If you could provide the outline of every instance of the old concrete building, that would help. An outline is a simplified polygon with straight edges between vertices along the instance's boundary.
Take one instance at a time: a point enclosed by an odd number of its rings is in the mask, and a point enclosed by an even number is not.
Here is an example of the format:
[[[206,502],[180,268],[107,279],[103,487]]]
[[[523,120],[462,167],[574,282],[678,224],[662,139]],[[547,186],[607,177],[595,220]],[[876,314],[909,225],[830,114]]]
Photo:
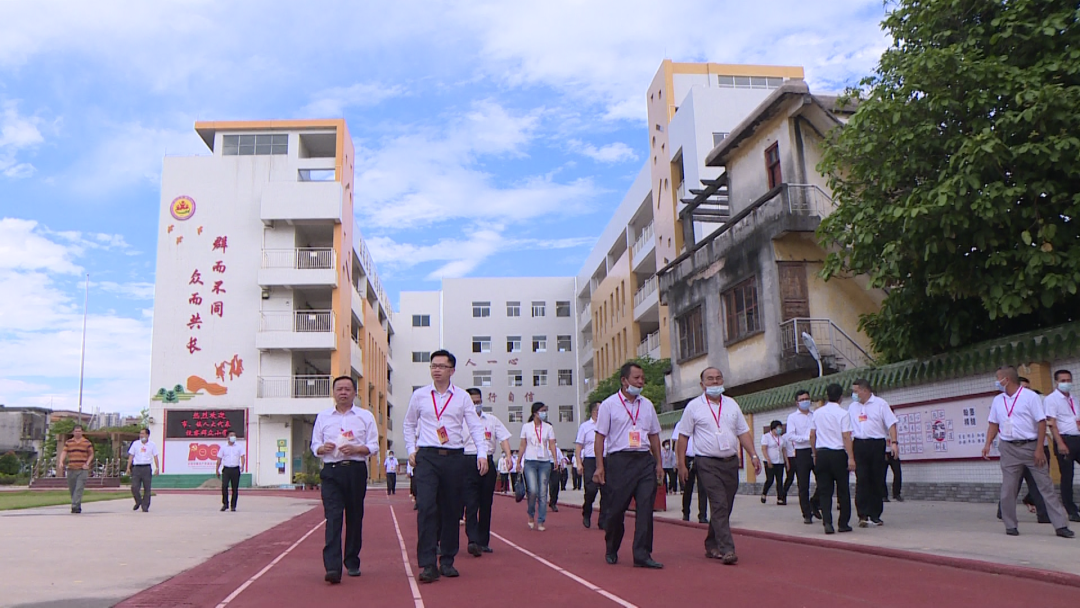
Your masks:
[[[45,408],[27,407],[6,407],[0,404],[0,454],[12,452],[22,456],[36,457],[41,454],[48,426],[50,410]]]

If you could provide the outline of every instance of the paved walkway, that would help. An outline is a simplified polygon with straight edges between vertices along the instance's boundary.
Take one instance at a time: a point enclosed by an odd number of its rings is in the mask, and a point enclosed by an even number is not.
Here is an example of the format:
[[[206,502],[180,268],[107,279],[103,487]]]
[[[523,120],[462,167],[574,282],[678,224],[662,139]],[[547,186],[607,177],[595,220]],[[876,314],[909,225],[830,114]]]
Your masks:
[[[127,597],[206,561],[209,557],[318,505],[317,494],[308,494],[316,499],[267,496],[250,492],[241,495],[237,512],[220,512],[220,493],[182,494],[159,493],[153,497],[150,512],[132,511],[133,500],[125,499],[84,504],[82,515],[72,515],[69,505],[0,512],[0,606],[92,608],[110,606]]]

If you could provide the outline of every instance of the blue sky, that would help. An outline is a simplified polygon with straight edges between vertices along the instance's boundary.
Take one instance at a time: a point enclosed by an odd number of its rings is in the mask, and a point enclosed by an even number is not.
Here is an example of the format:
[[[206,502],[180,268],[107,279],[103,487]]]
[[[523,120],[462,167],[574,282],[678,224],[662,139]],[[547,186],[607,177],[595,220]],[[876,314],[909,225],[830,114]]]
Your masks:
[[[92,275],[84,408],[133,413],[147,403],[161,156],[207,153],[192,129],[195,120],[345,117],[357,148],[356,216],[393,302],[401,290],[437,289],[440,276],[575,275],[647,154],[644,92],[662,60],[803,65],[813,90],[838,91],[870,72],[887,43],[879,27],[884,11],[880,0],[778,1],[765,4],[727,1],[608,1],[364,3],[346,2],[105,1],[99,2],[0,2],[0,293],[0,403],[74,409],[77,405],[83,274]]]

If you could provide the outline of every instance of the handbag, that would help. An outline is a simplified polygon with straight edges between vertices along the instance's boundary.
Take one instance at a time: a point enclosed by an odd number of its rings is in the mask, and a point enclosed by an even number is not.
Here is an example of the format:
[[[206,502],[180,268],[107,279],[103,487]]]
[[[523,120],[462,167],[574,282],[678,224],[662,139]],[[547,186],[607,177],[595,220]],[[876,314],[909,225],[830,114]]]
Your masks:
[[[525,498],[527,491],[526,485],[523,476],[519,475],[515,490],[515,502],[519,503]]]

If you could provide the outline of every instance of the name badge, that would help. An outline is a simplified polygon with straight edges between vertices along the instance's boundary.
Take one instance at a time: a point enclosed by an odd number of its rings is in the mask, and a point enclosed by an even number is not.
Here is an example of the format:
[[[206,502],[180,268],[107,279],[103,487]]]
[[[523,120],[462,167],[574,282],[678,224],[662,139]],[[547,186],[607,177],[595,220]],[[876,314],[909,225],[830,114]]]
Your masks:
[[[640,448],[642,444],[641,439],[640,431],[633,430],[629,432],[629,447],[634,448]]]
[[[1001,434],[1006,435],[1011,439],[1013,435],[1013,423],[1011,418],[1005,418],[1007,419],[1000,424]]]
[[[485,433],[484,435],[486,440],[490,441],[492,438],[492,433],[489,431],[485,431]]]
[[[448,432],[444,426],[440,426],[437,430],[437,435],[439,440],[441,444],[446,444],[449,440]]]
[[[862,413],[858,416],[858,421],[861,422],[866,422],[868,419],[866,412]]]
[[[147,451],[145,447],[140,448],[140,450],[143,454],[144,453]]]

